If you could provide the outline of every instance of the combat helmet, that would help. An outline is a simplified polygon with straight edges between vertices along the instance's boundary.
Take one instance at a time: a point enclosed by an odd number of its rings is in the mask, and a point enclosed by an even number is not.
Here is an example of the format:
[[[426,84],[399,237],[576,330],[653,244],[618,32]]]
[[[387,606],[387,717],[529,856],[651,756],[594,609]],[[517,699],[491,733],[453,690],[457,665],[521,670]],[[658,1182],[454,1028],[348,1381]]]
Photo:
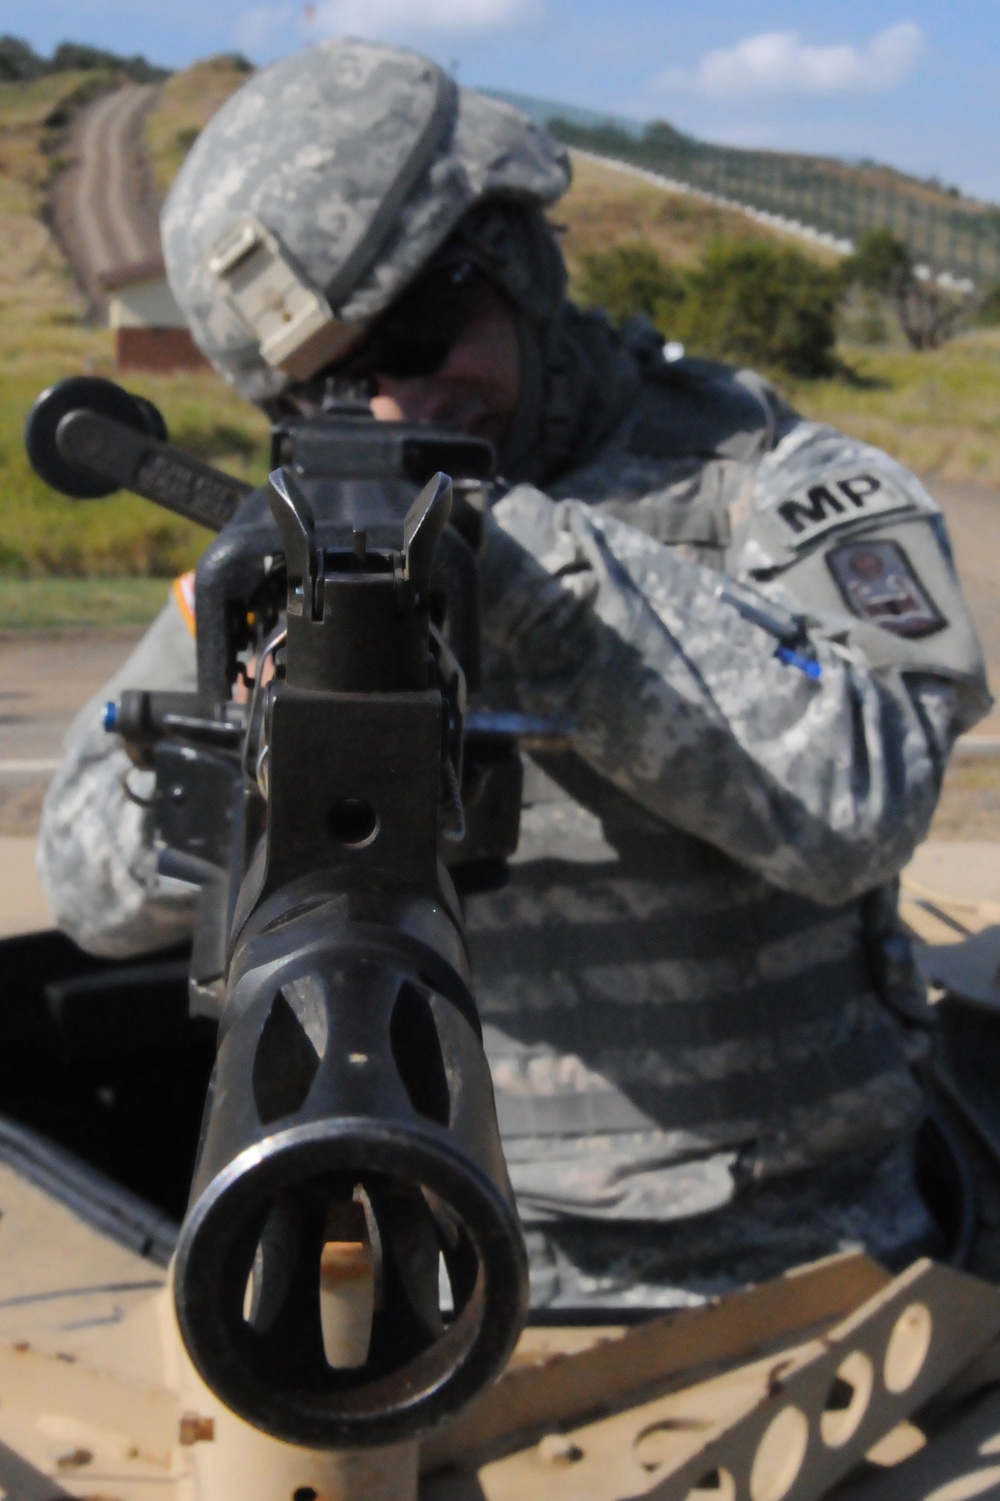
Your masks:
[[[505,289],[521,307],[535,298],[553,310],[564,293],[564,271],[555,245],[543,257],[548,275],[525,275],[525,255],[489,242],[510,234],[510,222],[489,214],[495,205],[525,205],[517,233],[550,243],[552,237],[540,230],[541,208],[559,198],[570,182],[567,153],[514,108],[458,85],[434,62],[408,51],[360,40],[337,39],[300,52],[257,74],[226,103],[197,139],[167,200],[161,220],[168,278],[197,344],[220,372],[250,401],[265,402],[350,353],[462,222],[479,219],[477,235],[512,284]],[[539,243],[530,259],[537,270]]]

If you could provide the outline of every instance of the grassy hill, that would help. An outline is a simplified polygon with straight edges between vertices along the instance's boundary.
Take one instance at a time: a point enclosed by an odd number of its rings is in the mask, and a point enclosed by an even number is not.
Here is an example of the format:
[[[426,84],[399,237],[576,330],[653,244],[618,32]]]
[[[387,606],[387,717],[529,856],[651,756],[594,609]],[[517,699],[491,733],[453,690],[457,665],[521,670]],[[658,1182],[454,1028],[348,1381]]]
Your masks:
[[[1000,330],[973,329],[933,352],[915,354],[889,340],[882,348],[841,342],[839,354],[854,378],[783,382],[796,407],[812,418],[830,422],[853,435],[883,447],[919,473],[950,482],[972,481],[1000,488]],[[663,259],[680,266],[695,262],[713,237],[760,238],[766,231],[745,216],[689,195],[647,186],[613,170],[576,157],[573,187],[552,213],[564,228],[561,238],[573,280],[584,254],[630,240],[652,244]]]
[[[530,113],[567,144],[641,167],[762,210],[779,214],[856,242],[867,229],[884,226],[906,242],[915,261],[973,278],[978,284],[1000,279],[1000,206],[961,196],[960,191],[935,179],[919,179],[872,160],[859,163],[793,153],[730,147],[698,140],[659,120],[643,126],[579,111],[561,112],[561,106],[535,100]]]
[[[244,59],[222,55],[209,58],[171,76],[162,87],[155,104],[146,119],[144,133],[157,189],[165,195],[199,132],[220,107],[246,80],[251,69]]]
[[[686,266],[698,262],[708,245],[719,237],[738,240],[767,239],[790,242],[788,234],[762,226],[744,214],[714,204],[690,194],[667,191],[604,165],[574,154],[572,187],[549,215],[558,228],[572,281],[576,279],[584,254],[606,251],[624,241],[639,241],[653,246],[662,259],[673,265]],[[834,259],[834,254],[806,244],[806,253],[822,260]]]

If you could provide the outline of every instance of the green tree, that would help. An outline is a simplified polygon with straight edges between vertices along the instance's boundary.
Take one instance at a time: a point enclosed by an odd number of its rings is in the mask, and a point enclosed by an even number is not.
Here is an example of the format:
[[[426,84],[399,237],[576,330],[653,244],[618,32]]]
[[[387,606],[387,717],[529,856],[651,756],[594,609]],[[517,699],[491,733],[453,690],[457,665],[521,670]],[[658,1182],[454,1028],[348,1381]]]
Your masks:
[[[78,70],[120,70],[136,82],[143,83],[162,80],[168,76],[168,71],[150,64],[146,58],[140,55],[124,56],[86,44],[63,41],[53,50],[49,71]]]
[[[2,35],[0,39],[0,81],[26,81],[40,76],[47,71],[47,63],[36,54],[29,44],[10,35]]]
[[[830,268],[792,248],[763,241],[736,242],[719,239],[708,248],[700,266],[689,273],[685,297],[672,332],[692,351],[800,376],[812,377],[831,373],[835,369],[836,311],[844,289],[839,270]]]
[[[23,81],[66,70],[105,70],[122,72],[137,82],[159,81],[169,76],[167,70],[155,66],[141,55],[126,57],[82,43],[60,42],[49,59],[38,55],[26,41],[4,34],[0,39],[0,81]]]
[[[593,252],[582,256],[582,271],[577,280],[577,292],[584,305],[602,307],[618,326],[636,314],[644,314],[665,334],[672,332],[673,315],[685,298],[685,283],[681,275],[660,257],[652,245],[641,240],[618,245],[605,252]]]
[[[914,273],[913,263],[907,245],[886,228],[878,228],[867,231],[861,238],[854,254],[847,258],[841,268],[846,282],[855,282],[866,290],[886,296],[898,295],[899,290],[912,280]]]
[[[861,238],[856,253],[844,262],[841,271],[846,284],[856,283],[873,296],[884,298],[896,315],[904,335],[912,348],[918,351],[936,348],[957,331],[971,310],[968,297],[942,285],[925,271],[917,272],[906,244],[886,228],[870,230]]]

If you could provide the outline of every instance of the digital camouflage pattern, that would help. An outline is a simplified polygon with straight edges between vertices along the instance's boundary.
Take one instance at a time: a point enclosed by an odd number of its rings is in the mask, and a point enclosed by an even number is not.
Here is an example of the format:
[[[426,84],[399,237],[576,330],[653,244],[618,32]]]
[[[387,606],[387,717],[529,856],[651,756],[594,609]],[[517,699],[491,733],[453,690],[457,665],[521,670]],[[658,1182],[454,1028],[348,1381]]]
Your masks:
[[[703,1214],[665,1224],[657,1221],[600,1222],[570,1216],[526,1226],[532,1306],[559,1309],[590,1307],[650,1309],[690,1306],[745,1285],[756,1284],[828,1255],[832,1248],[863,1245],[873,1257],[898,1264],[928,1250],[927,1214],[913,1189],[911,1147],[905,1139],[864,1169],[839,1177],[833,1172],[798,1177],[748,1195],[744,1190],[738,1212]],[[691,1181],[706,1175],[704,1166],[694,1161],[686,1172]]]
[[[407,51],[355,40],[329,40],[255,74],[216,114],[195,143],[170,193],[162,217],[162,238],[169,281],[199,346],[245,397],[256,402],[280,393],[288,379],[261,358],[256,338],[228,301],[208,266],[212,249],[243,215],[252,214],[273,234],[312,287],[324,296],[338,318],[361,329],[389,305],[434,253],[474,203],[494,197],[549,204],[570,184],[566,151],[508,106],[461,87],[432,62]]]
[[[162,236],[170,282],[197,341],[219,371],[251,401],[276,401],[285,391],[304,389],[262,356],[260,338],[234,304],[231,289],[210,267],[219,246],[252,214],[342,324],[335,337],[361,337],[369,324],[440,253],[477,264],[512,301],[518,323],[520,382],[515,418],[500,452],[501,470],[510,479],[548,481],[598,451],[639,390],[634,363],[614,344],[603,314],[578,310],[566,301],[566,267],[542,209],[563,194],[570,181],[567,153],[517,111],[455,85],[437,66],[412,54],[372,43],[332,41],[296,55],[253,77],[207,125],[183,167],[162,214]],[[288,286],[286,267],[256,305],[280,303]],[[324,340],[319,338],[314,379],[322,387]]]
[[[954,585],[947,630],[973,649],[942,678],[934,674],[923,643],[909,645],[909,672],[890,667],[874,674],[850,642],[852,623],[841,615],[816,615],[792,592],[793,570],[757,587],[791,616],[803,611],[805,638],[823,674],[818,681],[775,657],[776,638],[722,599],[714,572],[692,566],[648,533],[577,500],[557,503],[524,485],[499,502],[481,566],[491,640],[514,661],[521,702],[533,712],[569,712],[576,723],[576,750],[589,766],[651,814],[706,840],[770,881],[819,902],[838,902],[893,877],[924,835],[935,805],[941,768],[956,732],[977,720],[988,703],[974,636]],[[878,452],[805,424],[784,441],[798,466],[810,439],[819,475],[827,472],[832,451],[870,469],[886,463]],[[914,480],[910,486],[910,531],[936,551],[936,509]],[[787,494],[779,447],[759,477],[752,504],[763,511],[771,484]]]
[[[153,773],[137,771],[118,739],[103,730],[104,706],[127,688],[191,689],[197,685],[194,641],[177,605],[172,599],[120,670],[78,714],[66,734],[66,756],[47,789],[38,844],[38,870],[55,920],[88,952],[118,958],[164,948],[191,936],[198,890],[157,873],[149,813],[142,803],[153,791]]]

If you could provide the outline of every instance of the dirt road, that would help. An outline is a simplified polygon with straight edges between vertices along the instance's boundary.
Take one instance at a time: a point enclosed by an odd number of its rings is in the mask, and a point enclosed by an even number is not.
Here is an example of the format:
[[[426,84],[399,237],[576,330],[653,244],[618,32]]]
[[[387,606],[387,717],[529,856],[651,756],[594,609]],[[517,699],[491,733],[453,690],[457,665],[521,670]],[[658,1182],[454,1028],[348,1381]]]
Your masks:
[[[55,181],[52,197],[53,220],[59,239],[93,307],[101,306],[103,295],[99,274],[121,265],[159,255],[158,209],[142,147],[142,121],[156,98],[156,85],[128,85],[99,97],[79,113],[71,129],[67,152],[71,164]]]

